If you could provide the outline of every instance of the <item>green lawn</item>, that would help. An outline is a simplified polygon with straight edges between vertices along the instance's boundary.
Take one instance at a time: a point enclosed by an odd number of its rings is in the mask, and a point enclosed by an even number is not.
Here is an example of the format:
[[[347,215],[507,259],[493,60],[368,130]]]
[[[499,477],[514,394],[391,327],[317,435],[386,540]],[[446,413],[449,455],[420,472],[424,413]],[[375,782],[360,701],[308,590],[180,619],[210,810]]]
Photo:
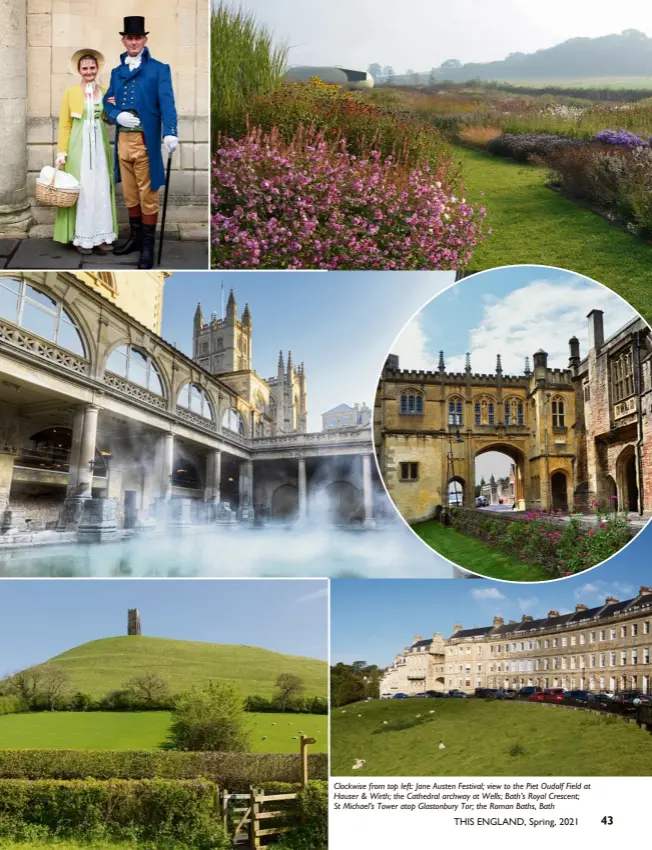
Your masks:
[[[616,776],[652,775],[652,735],[614,715],[602,715],[550,705],[470,699],[411,699],[407,700],[379,700],[333,709],[331,724],[331,774],[338,776]],[[355,759],[364,759],[367,763],[358,771],[352,770]],[[439,750],[440,740],[446,746]]]
[[[112,750],[160,749],[167,741],[171,717],[170,712],[40,712],[0,716],[0,749],[57,749]],[[251,725],[251,752],[298,752],[299,742],[292,739],[301,732],[316,739],[318,743],[311,746],[310,752],[323,752],[327,750],[328,720],[327,715],[252,713],[247,715]]]
[[[36,842],[16,843],[13,841],[6,843],[0,840],[0,850],[138,850],[146,846],[135,842],[121,843],[117,844],[113,843],[107,844],[104,840],[100,843],[86,843],[82,844],[68,841],[54,841],[46,843]]]
[[[207,643],[140,636],[123,636],[92,641],[71,649],[49,660],[67,671],[70,679],[70,692],[81,691],[98,698],[113,690],[121,688],[127,680],[138,673],[155,672],[168,681],[173,692],[179,692],[195,685],[202,685],[211,680],[232,682],[238,686],[243,696],[259,694],[268,698],[274,694],[276,677],[281,673],[291,672],[304,680],[305,696],[327,696],[327,662],[305,657],[286,655],[258,647]]]
[[[459,566],[484,576],[512,581],[542,581],[551,579],[550,574],[540,567],[527,565],[507,554],[503,553],[472,537],[465,535],[450,527],[444,527],[439,522],[427,521],[411,526],[415,533],[434,550]]]
[[[652,292],[650,270],[652,263],[652,246],[635,237],[545,186],[547,171],[537,166],[517,164],[476,151],[456,148],[456,157],[462,164],[468,198],[481,203],[487,208],[487,224],[493,231],[473,254],[469,267],[476,271],[503,265],[520,264],[540,264],[562,267],[588,276],[604,284],[621,295],[648,320],[652,321]]]

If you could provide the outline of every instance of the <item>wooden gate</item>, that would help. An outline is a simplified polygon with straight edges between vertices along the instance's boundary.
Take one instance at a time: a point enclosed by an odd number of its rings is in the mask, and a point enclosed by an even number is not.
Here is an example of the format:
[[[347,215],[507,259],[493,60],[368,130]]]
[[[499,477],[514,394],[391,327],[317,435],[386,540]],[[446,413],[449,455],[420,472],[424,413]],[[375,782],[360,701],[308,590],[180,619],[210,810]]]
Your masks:
[[[291,818],[293,813],[285,809],[267,809],[266,805],[288,800],[297,800],[298,793],[272,794],[267,794],[262,790],[252,788],[250,800],[249,829],[249,845],[252,850],[258,850],[266,846],[265,841],[267,837],[276,836],[288,832],[291,828],[288,824],[283,822]]]

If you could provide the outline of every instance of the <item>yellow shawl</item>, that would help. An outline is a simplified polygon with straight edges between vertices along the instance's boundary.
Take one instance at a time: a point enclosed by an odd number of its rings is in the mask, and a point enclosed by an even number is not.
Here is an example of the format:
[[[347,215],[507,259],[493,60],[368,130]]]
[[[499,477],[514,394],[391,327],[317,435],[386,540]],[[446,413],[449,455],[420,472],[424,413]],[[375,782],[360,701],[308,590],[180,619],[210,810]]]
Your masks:
[[[57,151],[61,153],[67,153],[68,143],[72,127],[73,118],[82,118],[84,111],[84,95],[82,91],[81,86],[77,84],[66,89],[62,102],[59,119],[58,140],[58,146]],[[103,95],[107,89],[100,87]]]

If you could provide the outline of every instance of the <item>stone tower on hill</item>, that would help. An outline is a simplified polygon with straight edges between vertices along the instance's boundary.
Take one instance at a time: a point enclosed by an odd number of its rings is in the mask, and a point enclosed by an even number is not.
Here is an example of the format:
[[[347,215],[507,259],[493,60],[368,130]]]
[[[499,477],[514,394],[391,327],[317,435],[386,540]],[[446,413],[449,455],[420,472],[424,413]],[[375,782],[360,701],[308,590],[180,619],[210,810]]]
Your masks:
[[[141,636],[141,624],[140,613],[138,609],[128,609],[128,636]]]

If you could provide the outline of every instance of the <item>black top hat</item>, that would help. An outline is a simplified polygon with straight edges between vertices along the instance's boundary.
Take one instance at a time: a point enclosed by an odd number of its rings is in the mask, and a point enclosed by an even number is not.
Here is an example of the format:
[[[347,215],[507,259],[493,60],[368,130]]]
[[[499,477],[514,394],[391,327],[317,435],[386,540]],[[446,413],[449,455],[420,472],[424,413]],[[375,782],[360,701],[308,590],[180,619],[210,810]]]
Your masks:
[[[126,16],[124,19],[124,31],[120,32],[120,36],[130,35],[143,36],[147,36],[148,32],[145,29],[145,18],[141,16]]]

